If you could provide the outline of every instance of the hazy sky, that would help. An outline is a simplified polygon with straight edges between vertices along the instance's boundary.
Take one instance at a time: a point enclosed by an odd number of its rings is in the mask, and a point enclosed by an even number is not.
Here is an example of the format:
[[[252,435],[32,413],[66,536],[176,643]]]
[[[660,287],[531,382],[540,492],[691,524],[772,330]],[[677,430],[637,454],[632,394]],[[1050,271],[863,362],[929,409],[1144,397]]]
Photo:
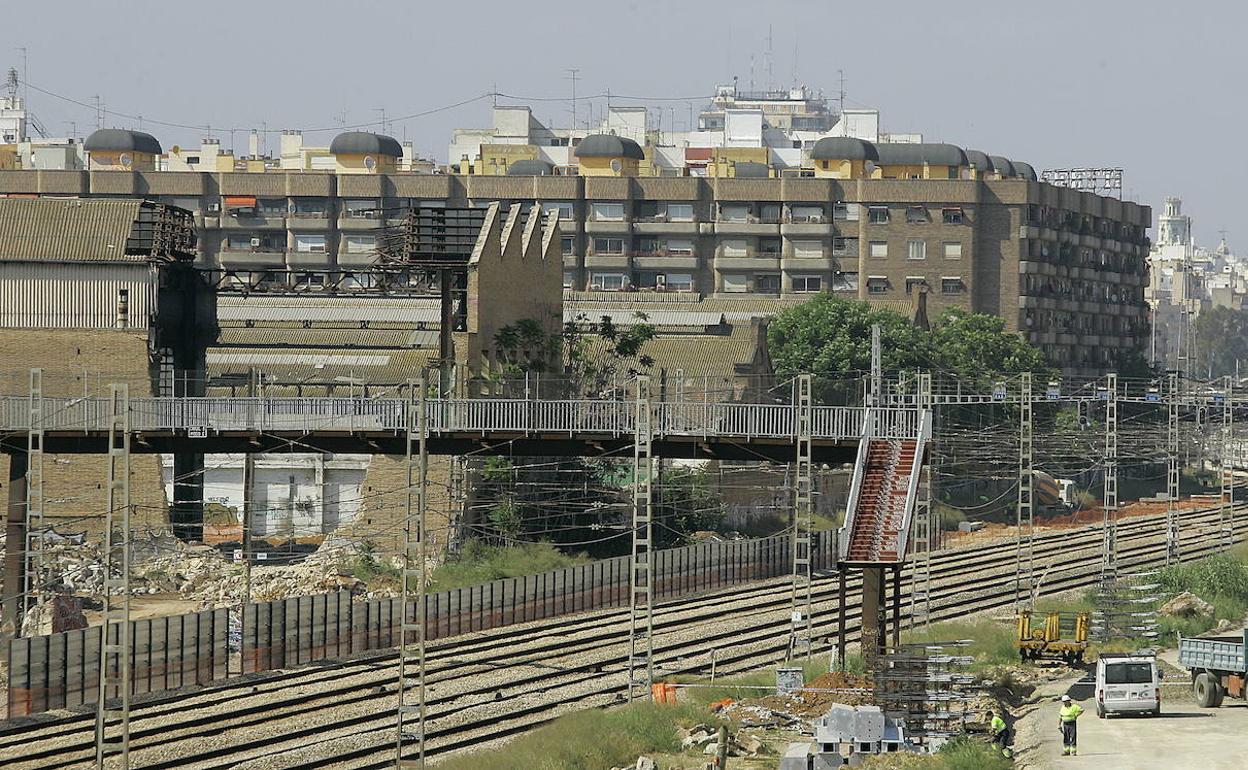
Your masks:
[[[166,146],[198,143],[203,129],[166,127],[153,121],[211,127],[222,142],[246,153],[247,128],[329,129],[304,135],[309,143],[326,144],[340,125],[367,123],[426,113],[391,125],[392,135],[413,140],[419,152],[444,162],[452,127],[489,126],[490,97],[438,110],[495,91],[526,97],[540,118],[563,125],[570,119],[568,68],[579,68],[578,93],[662,98],[664,125],[684,126],[719,82],[750,83],[766,86],[768,24],[772,35],[772,81],[782,87],[796,80],[835,96],[843,69],[848,106],[878,107],[885,131],[908,131],[1030,162],[1038,169],[1072,166],[1120,166],[1125,168],[1125,196],[1159,208],[1163,195],[1181,194],[1202,243],[1212,246],[1224,227],[1231,243],[1248,252],[1248,224],[1240,215],[1248,158],[1245,146],[1248,106],[1243,96],[1248,57],[1242,44],[1248,5],[1230,0],[977,2],[795,2],[783,0],[603,3],[314,1],[130,2],[79,0],[67,3],[24,2],[6,7],[2,66],[22,66],[21,46],[28,49],[30,84],[91,105],[98,94],[109,111],[135,116]],[[94,128],[96,111],[31,89],[29,105],[54,136]],[[581,99],[580,121],[605,109],[605,99]],[[106,125],[137,128],[137,120],[109,113]]]

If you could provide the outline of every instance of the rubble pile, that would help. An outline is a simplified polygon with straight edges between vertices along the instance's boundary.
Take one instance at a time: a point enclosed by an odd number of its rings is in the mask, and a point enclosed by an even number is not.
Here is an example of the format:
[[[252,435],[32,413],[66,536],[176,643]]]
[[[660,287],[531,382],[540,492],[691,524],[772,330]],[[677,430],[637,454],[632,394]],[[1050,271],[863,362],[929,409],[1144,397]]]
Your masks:
[[[746,726],[757,727],[788,727],[824,714],[832,704],[863,705],[872,703],[871,682],[866,678],[843,672],[828,672],[805,684],[802,689],[785,695],[770,695],[726,703],[718,710],[722,717],[732,719]]]
[[[1159,609],[1159,613],[1166,616],[1188,618],[1210,616],[1214,611],[1214,606],[1189,592],[1184,591],[1163,604]]]

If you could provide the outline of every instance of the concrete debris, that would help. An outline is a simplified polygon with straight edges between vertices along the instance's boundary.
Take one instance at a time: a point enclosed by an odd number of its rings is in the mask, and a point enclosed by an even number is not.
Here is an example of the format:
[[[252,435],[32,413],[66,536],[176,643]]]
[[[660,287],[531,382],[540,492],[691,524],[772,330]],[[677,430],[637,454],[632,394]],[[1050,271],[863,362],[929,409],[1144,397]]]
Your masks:
[[[1159,613],[1166,616],[1187,618],[1212,615],[1214,611],[1214,606],[1189,592],[1184,591],[1163,604],[1159,609]]]
[[[715,756],[718,751],[718,729],[704,724],[699,724],[682,731],[681,747],[683,751],[694,751],[699,749],[704,756]],[[728,755],[734,757],[755,757],[767,753],[766,745],[758,736],[741,732],[728,735]],[[641,768],[640,759],[637,767]]]
[[[657,766],[653,759],[645,756],[640,756],[635,765],[635,770],[656,770]]]

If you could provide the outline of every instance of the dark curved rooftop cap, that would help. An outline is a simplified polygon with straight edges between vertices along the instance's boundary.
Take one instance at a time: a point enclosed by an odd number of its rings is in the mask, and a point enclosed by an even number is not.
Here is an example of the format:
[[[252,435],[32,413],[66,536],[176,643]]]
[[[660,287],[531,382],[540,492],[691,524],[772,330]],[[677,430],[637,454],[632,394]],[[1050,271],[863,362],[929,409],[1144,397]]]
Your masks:
[[[965,153],[969,166],[978,172],[983,173],[991,172],[995,168],[991,159],[987,154],[977,150],[967,149]]]
[[[1038,176],[1034,169],[1030,164],[1024,162],[1012,161],[1016,176],[1022,178],[1032,181],[1038,181]]]
[[[543,176],[552,174],[554,167],[553,163],[538,159],[522,159],[513,162],[507,166],[507,175],[526,176]]]
[[[935,165],[960,166],[967,165],[967,157],[963,150],[953,145],[941,143],[881,143],[876,146],[880,165],[920,165],[924,163]]]
[[[329,149],[331,154],[374,154],[400,158],[403,154],[402,148],[398,141],[389,136],[367,132],[356,131],[339,134],[332,141]]]
[[[875,162],[880,158],[875,145],[867,141],[851,137],[824,137],[817,141],[811,151],[811,160],[867,160]]]
[[[1002,177],[1007,178],[1016,176],[1016,170],[1013,163],[1008,159],[1002,156],[989,156],[996,171],[1000,173]]]
[[[156,155],[162,154],[161,144],[150,134],[143,132],[124,129],[99,129],[91,134],[85,141],[83,147],[87,151],[104,151],[139,152]]]
[[[624,157],[640,160],[644,159],[644,152],[637,142],[627,138],[606,134],[595,134],[584,137],[577,146],[574,153],[576,157]]]

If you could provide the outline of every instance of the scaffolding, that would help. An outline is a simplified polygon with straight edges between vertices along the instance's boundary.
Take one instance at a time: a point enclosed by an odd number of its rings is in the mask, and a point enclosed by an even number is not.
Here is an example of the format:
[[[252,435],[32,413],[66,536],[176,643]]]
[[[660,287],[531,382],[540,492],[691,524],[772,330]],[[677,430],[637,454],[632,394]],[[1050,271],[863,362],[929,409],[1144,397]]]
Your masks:
[[[1024,372],[1021,377],[1019,419],[1019,443],[1016,527],[1016,576],[1015,611],[1030,609],[1034,598],[1034,498],[1032,376],[1030,372]]]
[[[27,458],[25,524],[25,594],[27,602],[32,602],[36,610],[36,617],[40,617],[46,594],[47,581],[44,569],[43,548],[44,544],[43,441],[43,420],[42,369],[34,368],[30,370],[29,407],[29,431],[27,435]]]
[[[119,770],[129,768],[131,672],[132,648],[130,612],[131,507],[129,481],[130,432],[128,386],[124,384],[111,385],[108,439],[108,506],[105,519],[103,562],[103,621],[100,651],[99,680],[95,727],[96,767],[103,770],[109,757],[117,756]]]
[[[405,463],[406,467],[406,505],[404,521],[402,587],[399,658],[397,689],[398,699],[396,719],[396,767],[425,768],[426,718],[426,625],[427,617],[426,594],[427,585],[426,488],[428,469],[427,422],[427,378],[423,373],[410,390],[406,413]],[[410,741],[417,743],[415,760],[404,759],[404,744]],[[414,667],[416,672],[415,687],[408,685],[408,671]],[[415,634],[415,652],[409,647],[409,639]],[[415,620],[408,619],[415,604]]]
[[[969,641],[956,641],[894,645],[882,658],[874,677],[876,702],[887,715],[904,720],[908,736],[930,751],[936,750],[941,743],[962,733],[969,714],[976,677],[967,673],[967,668],[975,659],[963,653]]]
[[[638,695],[637,690],[644,687],[642,698],[651,692],[653,681],[653,603],[652,582],[654,557],[652,547],[653,496],[652,487],[654,467],[652,451],[653,433],[650,378],[640,374],[636,380],[632,523],[632,541],[630,567],[630,614],[627,699],[631,702]]]

